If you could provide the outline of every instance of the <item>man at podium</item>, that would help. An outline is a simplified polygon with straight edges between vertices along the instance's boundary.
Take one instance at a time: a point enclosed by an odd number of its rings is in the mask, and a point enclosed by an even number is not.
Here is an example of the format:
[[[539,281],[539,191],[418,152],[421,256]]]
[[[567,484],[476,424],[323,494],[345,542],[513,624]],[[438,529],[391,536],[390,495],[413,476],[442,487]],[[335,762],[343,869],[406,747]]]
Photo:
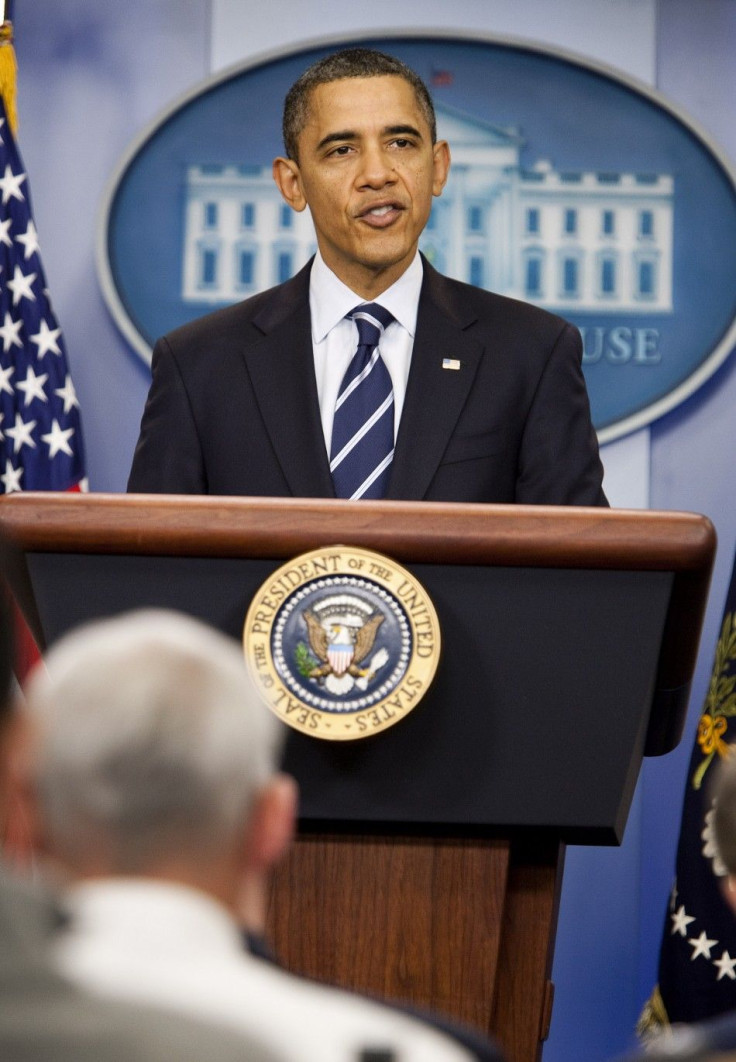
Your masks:
[[[153,354],[153,376],[128,486],[133,492],[398,499],[498,503],[605,505],[601,464],[581,365],[582,345],[577,329],[544,310],[441,276],[418,251],[418,241],[450,171],[448,142],[437,139],[433,103],[422,80],[398,59],[369,49],[353,48],[330,55],[308,68],[286,95],[283,126],[286,155],[273,161],[273,176],[287,205],[297,211],[310,209],[317,236],[317,253],[304,269],[286,283],[181,327],[158,341]]]

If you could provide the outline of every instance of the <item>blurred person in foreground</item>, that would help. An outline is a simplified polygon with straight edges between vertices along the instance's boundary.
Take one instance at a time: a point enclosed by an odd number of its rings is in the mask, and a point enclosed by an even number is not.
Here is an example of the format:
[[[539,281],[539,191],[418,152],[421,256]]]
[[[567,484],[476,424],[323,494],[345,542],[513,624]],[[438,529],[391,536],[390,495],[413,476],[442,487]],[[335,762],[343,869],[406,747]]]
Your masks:
[[[689,1025],[676,1025],[654,1040],[639,1052],[629,1055],[621,1062],[635,1062],[638,1058],[649,1062],[664,1062],[668,1059],[679,1059],[685,1062],[736,1062],[736,990],[733,1011],[709,1020]],[[713,838],[722,867],[723,875],[722,895],[736,917],[736,756],[732,753],[721,765],[713,786]],[[715,946],[718,941],[708,941],[711,945]]]
[[[16,881],[0,865],[0,1059],[4,1062],[221,1062],[268,1062],[277,1056],[255,1046],[241,1034],[145,1007],[100,1000],[63,978],[49,962],[49,942],[60,921],[59,910],[48,897]],[[24,724],[14,702],[13,685],[12,621],[2,576],[7,555],[0,542],[0,824],[4,820],[18,761],[24,746]]]
[[[54,647],[28,687],[28,706],[34,732],[30,762],[30,785],[37,793],[39,824],[46,851],[71,882],[66,897],[70,923],[58,939],[56,954],[60,969],[80,984],[128,1001],[145,999],[247,1030],[293,1060],[356,1060],[365,1050],[387,1050],[405,1062],[467,1062],[472,1054],[449,1037],[393,1008],[298,978],[242,948],[240,917],[251,932],[263,932],[268,873],[289,846],[294,828],[297,798],[294,780],[274,771],[282,734],[279,722],[259,701],[249,682],[240,648],[231,640],[185,616],[156,611],[134,613],[73,632]]]

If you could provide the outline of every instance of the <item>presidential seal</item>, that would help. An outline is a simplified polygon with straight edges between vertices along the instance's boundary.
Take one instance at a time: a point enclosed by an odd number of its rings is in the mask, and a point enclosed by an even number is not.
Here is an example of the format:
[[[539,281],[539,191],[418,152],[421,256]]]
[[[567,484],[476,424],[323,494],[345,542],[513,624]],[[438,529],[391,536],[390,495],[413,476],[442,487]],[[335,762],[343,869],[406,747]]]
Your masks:
[[[410,572],[383,555],[362,549],[334,546],[302,554],[275,571],[255,594],[245,620],[243,638],[246,661],[257,688],[264,701],[285,723],[311,736],[329,740],[353,740],[373,735],[399,722],[419,703],[433,679],[440,653],[440,632],[436,612],[426,591]]]

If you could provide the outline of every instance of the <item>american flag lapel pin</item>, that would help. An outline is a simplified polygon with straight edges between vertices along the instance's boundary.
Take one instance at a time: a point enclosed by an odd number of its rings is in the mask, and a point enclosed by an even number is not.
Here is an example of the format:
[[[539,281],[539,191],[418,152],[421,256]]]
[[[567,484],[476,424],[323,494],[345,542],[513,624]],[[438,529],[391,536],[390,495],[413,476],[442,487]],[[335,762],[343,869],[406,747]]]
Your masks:
[[[460,370],[461,366],[461,361],[458,359],[446,357],[442,361],[442,368],[446,370]]]

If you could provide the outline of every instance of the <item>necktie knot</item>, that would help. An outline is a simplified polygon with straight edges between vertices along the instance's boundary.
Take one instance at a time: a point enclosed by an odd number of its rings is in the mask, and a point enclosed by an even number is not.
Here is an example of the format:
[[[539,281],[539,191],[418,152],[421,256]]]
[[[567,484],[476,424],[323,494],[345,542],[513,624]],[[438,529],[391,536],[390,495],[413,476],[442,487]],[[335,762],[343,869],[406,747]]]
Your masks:
[[[355,322],[358,329],[359,345],[373,348],[378,345],[385,329],[395,319],[389,311],[377,303],[364,303],[356,307],[346,316]]]

